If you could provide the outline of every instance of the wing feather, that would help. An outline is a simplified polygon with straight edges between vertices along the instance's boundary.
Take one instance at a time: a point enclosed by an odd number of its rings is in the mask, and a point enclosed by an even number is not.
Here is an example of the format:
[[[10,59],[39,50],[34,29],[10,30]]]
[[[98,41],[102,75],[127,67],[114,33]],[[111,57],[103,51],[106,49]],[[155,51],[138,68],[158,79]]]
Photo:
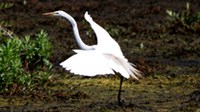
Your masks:
[[[114,74],[114,71],[109,67],[107,63],[108,63],[106,58],[102,55],[94,50],[89,51],[79,50],[75,50],[76,53],[78,53],[74,55],[69,58],[61,63],[59,64],[63,67],[67,70],[68,70],[72,73],[87,76],[92,76],[108,74]]]

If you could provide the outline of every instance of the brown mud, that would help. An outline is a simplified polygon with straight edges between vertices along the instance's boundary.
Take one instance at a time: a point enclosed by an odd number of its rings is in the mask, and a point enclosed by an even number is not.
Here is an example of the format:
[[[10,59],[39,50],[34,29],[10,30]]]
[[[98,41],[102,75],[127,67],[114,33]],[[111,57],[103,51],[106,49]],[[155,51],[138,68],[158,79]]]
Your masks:
[[[33,112],[42,111],[61,112],[65,111],[82,112],[95,111],[109,112],[111,111],[144,112],[189,111],[200,112],[200,41],[200,23],[195,24],[195,30],[187,28],[175,22],[171,22],[166,12],[167,9],[179,12],[185,10],[186,0],[127,0],[113,0],[103,1],[81,0],[77,1],[73,0],[23,0],[19,1],[15,0],[7,0],[6,2],[14,3],[13,7],[0,10],[0,17],[1,21],[9,21],[6,27],[17,35],[22,37],[25,35],[33,35],[41,29],[44,29],[48,34],[53,46],[51,61],[54,65],[52,72],[54,77],[52,81],[42,89],[35,90],[34,93],[26,95],[18,94],[11,96],[0,95],[0,111],[4,112],[11,111],[22,112],[35,111]],[[105,28],[120,45],[125,55],[129,60],[137,65],[140,70],[144,72],[145,76],[141,79],[141,83],[130,80],[124,80],[122,96],[125,104],[121,107],[117,105],[117,92],[119,84],[119,78],[116,76],[98,76],[93,78],[81,77],[72,75],[62,69],[58,64],[73,54],[72,49],[79,49],[73,35],[72,30],[68,22],[62,18],[41,16],[43,13],[57,10],[64,10],[74,17],[77,22],[81,36],[85,43],[91,45],[96,43],[95,36],[88,23],[85,21],[83,16],[86,10],[93,17],[95,21]],[[200,4],[199,0],[193,0],[189,2],[191,13],[194,14],[200,11]]]

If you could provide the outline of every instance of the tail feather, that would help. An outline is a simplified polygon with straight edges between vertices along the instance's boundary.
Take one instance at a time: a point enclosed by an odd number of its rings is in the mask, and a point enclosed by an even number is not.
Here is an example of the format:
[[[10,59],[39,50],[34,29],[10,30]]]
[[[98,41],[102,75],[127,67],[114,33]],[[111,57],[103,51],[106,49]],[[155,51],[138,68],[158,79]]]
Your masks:
[[[126,78],[130,78],[130,77],[134,79],[139,80],[139,77],[142,77],[142,72],[136,69],[134,64],[128,62],[127,60],[123,59],[122,59],[111,54],[104,54],[104,55],[106,58],[112,60],[110,61],[111,65],[110,67],[114,67],[112,69],[117,72],[119,72],[122,76]]]

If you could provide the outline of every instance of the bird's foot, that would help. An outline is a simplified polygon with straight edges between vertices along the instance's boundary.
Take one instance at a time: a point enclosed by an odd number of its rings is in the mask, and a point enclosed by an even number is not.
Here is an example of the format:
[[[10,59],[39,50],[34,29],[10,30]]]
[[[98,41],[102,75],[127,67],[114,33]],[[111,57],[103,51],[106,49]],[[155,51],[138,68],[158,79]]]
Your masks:
[[[123,106],[125,102],[124,100],[120,99],[119,101],[118,99],[118,104],[119,106]]]

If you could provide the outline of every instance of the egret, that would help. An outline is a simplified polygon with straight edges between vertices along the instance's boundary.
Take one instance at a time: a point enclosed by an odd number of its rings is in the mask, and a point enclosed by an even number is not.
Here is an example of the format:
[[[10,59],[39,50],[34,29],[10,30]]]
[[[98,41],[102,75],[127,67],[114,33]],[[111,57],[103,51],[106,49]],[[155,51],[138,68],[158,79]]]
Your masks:
[[[84,16],[86,21],[89,23],[95,33],[97,40],[97,45],[86,45],[82,40],[80,37],[79,32],[76,21],[75,22],[74,18],[67,13],[61,10],[60,10],[58,11],[57,11],[45,13],[42,15],[60,16],[66,18],[70,23],[73,29],[73,32],[76,40],[80,48],[79,50],[73,50],[76,54],[70,57],[66,60],[59,64],[61,65],[61,66],[72,73],[85,76],[93,76],[100,75],[113,74],[118,73],[118,74],[120,78],[120,84],[118,94],[118,104],[122,106],[121,97],[121,91],[122,83],[124,78],[132,78],[137,80],[143,75],[140,71],[136,69],[134,64],[130,63],[124,56],[119,45],[110,35],[106,30],[96,23],[88,13],[87,10]]]

